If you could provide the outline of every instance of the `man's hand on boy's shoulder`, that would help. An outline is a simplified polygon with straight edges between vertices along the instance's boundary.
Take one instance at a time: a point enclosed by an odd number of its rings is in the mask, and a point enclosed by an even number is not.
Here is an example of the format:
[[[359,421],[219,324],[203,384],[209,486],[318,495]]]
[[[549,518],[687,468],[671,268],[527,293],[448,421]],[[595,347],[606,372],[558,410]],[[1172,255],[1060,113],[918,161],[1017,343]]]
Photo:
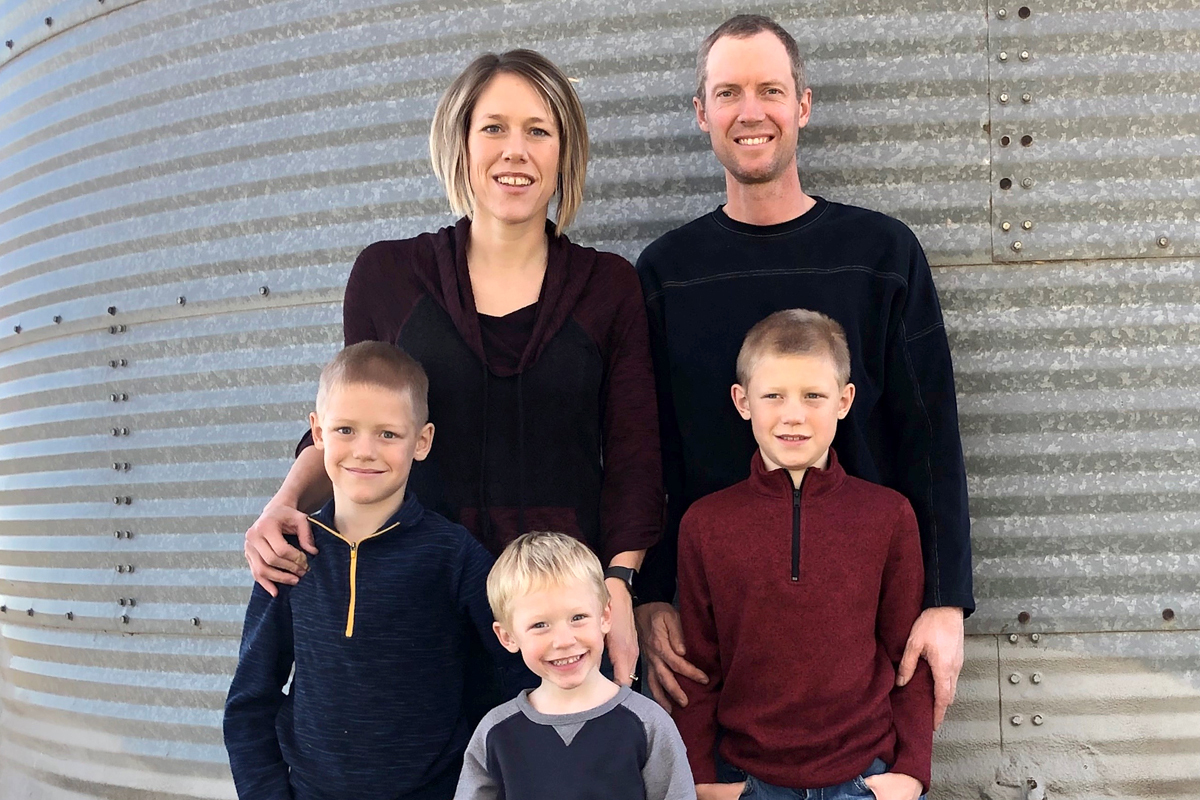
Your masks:
[[[273,597],[277,595],[276,584],[295,585],[307,570],[307,557],[304,552],[292,547],[284,537],[285,533],[297,535],[302,547],[310,553],[316,554],[315,542],[308,523],[307,514],[281,504],[269,503],[245,534],[244,553],[256,582]]]
[[[918,617],[911,630],[897,674],[897,685],[903,686],[912,678],[919,658],[925,658],[930,666],[934,682],[934,730],[940,726],[950,705],[954,702],[958,677],[964,662],[964,638],[963,609],[955,607],[936,607],[925,609]]]
[[[686,649],[683,640],[679,612],[669,603],[654,602],[643,604],[635,608],[638,636],[644,664],[644,676],[655,700],[669,713],[673,710],[673,704],[687,706],[687,697],[674,675],[680,674],[698,683],[707,684],[708,679],[702,671],[685,659]]]
[[[745,788],[745,782],[730,783],[698,784],[695,787],[697,800],[738,800]]]
[[[918,800],[922,792],[922,785],[920,781],[908,775],[897,773],[883,773],[862,779],[878,800]]]

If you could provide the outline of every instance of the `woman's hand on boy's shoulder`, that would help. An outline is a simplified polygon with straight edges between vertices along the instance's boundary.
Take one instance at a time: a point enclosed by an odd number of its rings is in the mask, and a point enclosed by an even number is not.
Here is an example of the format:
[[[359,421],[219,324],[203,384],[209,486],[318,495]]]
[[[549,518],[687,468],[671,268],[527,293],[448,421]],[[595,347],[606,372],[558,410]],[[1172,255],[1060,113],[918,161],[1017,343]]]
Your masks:
[[[699,784],[695,785],[697,800],[738,800],[745,788],[745,782],[738,782],[734,783],[723,783]]]
[[[284,538],[285,533],[297,535],[303,548],[315,554],[316,549],[306,515],[295,509],[279,504],[268,504],[259,517],[247,531],[245,536],[244,553],[254,578],[273,598],[277,593],[276,584],[295,585],[307,570],[307,557],[304,552],[292,547]]]
[[[922,792],[922,783],[915,778],[905,774],[888,772],[867,777],[863,779],[869,788],[878,800],[918,800]]]

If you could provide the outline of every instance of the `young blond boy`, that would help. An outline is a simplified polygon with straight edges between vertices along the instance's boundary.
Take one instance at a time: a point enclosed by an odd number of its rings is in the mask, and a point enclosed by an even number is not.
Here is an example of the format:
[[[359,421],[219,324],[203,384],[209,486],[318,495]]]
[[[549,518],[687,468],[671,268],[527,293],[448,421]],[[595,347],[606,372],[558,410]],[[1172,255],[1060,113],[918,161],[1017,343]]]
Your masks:
[[[923,571],[917,522],[909,502],[896,492],[846,475],[830,447],[838,425],[853,403],[855,387],[849,383],[850,358],[843,330],[834,320],[813,311],[789,310],[774,313],[749,330],[738,356],[733,401],[742,418],[749,420],[759,448],[752,461],[751,478],[694,503],[681,522],[679,542],[680,613],[687,657],[711,679],[705,684],[683,680],[689,703],[675,712],[701,799],[726,800],[745,795],[764,800],[789,798],[916,800],[929,785],[933,724],[932,678],[924,662],[908,685],[896,687],[896,672],[913,622],[921,612]]]
[[[500,556],[487,579],[487,596],[496,619],[494,631],[502,646],[514,654],[519,651],[527,667],[542,680],[539,686],[492,710],[478,726],[468,746],[455,800],[506,798],[527,800],[689,800],[695,796],[683,746],[669,716],[655,703],[604,677],[599,670],[606,635],[612,622],[609,598],[600,561],[582,542],[560,533],[529,533],[513,541]]]
[[[412,463],[428,455],[435,430],[427,420],[427,377],[418,363],[390,343],[364,342],[342,350],[322,372],[311,428],[333,487],[333,499],[310,518],[318,549],[303,580],[294,586],[280,585],[277,598],[255,585],[247,610],[239,661],[227,700],[223,729],[238,797],[255,800],[304,800],[345,796],[361,800],[448,800],[453,796],[464,748],[475,720],[468,711],[466,670],[478,660],[484,642],[515,680],[520,664],[495,643],[484,585],[493,559],[464,529],[425,509],[406,489]],[[281,693],[295,665],[289,692]]]

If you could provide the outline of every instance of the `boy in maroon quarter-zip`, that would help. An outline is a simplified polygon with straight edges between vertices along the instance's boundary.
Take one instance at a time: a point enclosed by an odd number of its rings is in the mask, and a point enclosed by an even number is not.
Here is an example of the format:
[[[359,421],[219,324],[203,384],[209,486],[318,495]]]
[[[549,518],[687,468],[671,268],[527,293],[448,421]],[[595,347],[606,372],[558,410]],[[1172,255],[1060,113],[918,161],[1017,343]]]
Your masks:
[[[711,679],[705,685],[680,677],[690,702],[673,713],[687,748],[699,800],[818,796],[832,800],[860,797],[916,800],[929,786],[933,725],[933,678],[923,661],[911,682],[896,688],[896,672],[913,622],[922,611],[923,569],[917,521],[909,502],[898,492],[845,475],[830,447],[838,424],[851,408],[856,387],[849,383],[850,357],[842,327],[821,313],[794,309],[774,313],[749,330],[738,356],[733,401],[742,418],[749,420],[758,446],[748,479],[694,503],[681,521],[679,541],[679,603],[687,657]]]

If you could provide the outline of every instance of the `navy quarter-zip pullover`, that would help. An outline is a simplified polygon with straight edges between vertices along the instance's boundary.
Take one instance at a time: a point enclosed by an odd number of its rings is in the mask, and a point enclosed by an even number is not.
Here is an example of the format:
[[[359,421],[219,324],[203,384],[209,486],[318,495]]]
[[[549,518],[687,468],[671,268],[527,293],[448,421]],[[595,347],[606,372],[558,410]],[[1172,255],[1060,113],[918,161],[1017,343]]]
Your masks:
[[[320,800],[352,797],[356,800],[450,800],[471,731],[483,709],[473,712],[471,670],[478,674],[484,648],[493,654],[507,698],[534,681],[517,657],[502,650],[492,631],[493,617],[486,599],[485,580],[493,559],[463,527],[424,509],[412,493],[377,533],[353,545],[335,531],[333,500],[309,519],[320,555],[309,557],[309,571],[296,586],[281,585],[275,599],[256,584],[248,606],[239,659],[226,704],[223,733],[239,798],[258,800]],[[291,672],[290,690],[282,692]]]

